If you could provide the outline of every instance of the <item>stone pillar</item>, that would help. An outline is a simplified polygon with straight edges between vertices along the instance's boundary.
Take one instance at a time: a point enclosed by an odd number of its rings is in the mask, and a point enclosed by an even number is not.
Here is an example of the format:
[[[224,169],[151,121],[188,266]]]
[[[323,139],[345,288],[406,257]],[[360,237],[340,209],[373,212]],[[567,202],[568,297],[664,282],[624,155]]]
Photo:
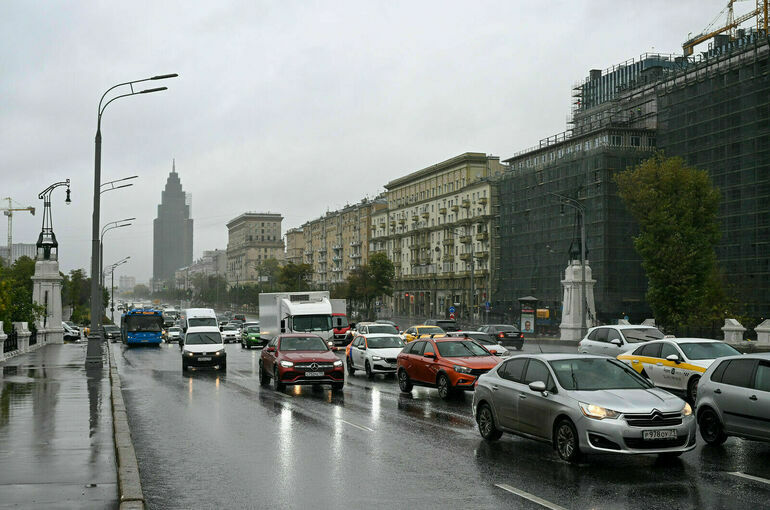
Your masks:
[[[646,319],[640,324],[646,326],[656,327],[656,323],[654,318],[649,318],[647,319]]]
[[[4,361],[5,359],[5,354],[3,351],[3,344],[6,339],[7,339],[7,335],[4,333],[3,326],[3,321],[0,321],[0,361]]]
[[[28,322],[12,322],[13,326],[17,334],[18,342],[17,344],[19,353],[23,353],[29,351],[29,340],[31,333],[28,327]]]
[[[754,329],[757,334],[757,344],[770,345],[770,319],[767,319],[760,324]]]
[[[566,269],[564,278],[561,282],[564,289],[562,321],[560,327],[562,340],[569,340],[576,341],[582,339],[581,317],[582,313],[581,301],[582,295],[582,269],[580,260],[572,260]],[[586,259],[585,276],[586,298],[587,304],[586,321],[585,328],[593,327],[595,315],[594,293],[593,291],[596,281],[592,279],[592,271]]]
[[[35,264],[35,273],[32,277],[33,283],[33,301],[42,306],[46,309],[46,314],[38,323],[38,331],[45,329],[47,333],[46,337],[47,343],[63,343],[61,277],[59,273],[59,266],[57,260],[38,259]]]
[[[742,326],[738,320],[734,319],[725,319],[725,325],[721,328],[724,333],[724,342],[734,343],[743,342],[743,335],[746,330],[746,328]]]
[[[631,325],[629,321],[625,319],[619,319],[617,323],[619,325]]]

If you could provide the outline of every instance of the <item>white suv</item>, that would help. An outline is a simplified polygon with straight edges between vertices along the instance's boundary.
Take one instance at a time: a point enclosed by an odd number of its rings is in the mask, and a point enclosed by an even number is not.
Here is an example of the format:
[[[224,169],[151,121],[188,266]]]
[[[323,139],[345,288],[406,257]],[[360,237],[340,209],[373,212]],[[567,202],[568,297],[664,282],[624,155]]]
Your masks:
[[[182,370],[187,371],[190,366],[218,367],[222,371],[226,371],[226,353],[221,333],[217,327],[213,326],[200,326],[196,327],[189,327],[185,334],[182,349]]]
[[[595,327],[588,330],[587,336],[578,343],[578,353],[601,355],[612,357],[616,357],[632,349],[641,343],[664,338],[663,333],[653,326],[635,325],[609,325]]]
[[[346,363],[348,375],[352,376],[357,369],[363,369],[369,379],[373,379],[376,373],[389,374],[395,374],[397,367],[397,358],[405,344],[399,335],[376,333],[357,336],[349,346]]]

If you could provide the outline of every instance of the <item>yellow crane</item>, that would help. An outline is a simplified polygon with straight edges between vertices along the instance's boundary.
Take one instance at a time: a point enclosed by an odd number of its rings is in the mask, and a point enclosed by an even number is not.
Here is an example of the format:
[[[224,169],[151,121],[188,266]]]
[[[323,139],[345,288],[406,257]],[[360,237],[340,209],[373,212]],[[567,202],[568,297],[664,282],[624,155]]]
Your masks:
[[[758,31],[763,31],[767,35],[768,23],[768,0],[755,0],[756,5],[755,9],[735,19],[733,12],[733,5],[737,0],[729,0],[728,4],[720,13],[714,21],[700,34],[687,40],[683,45],[683,49],[685,56],[692,55],[695,46],[719,34],[726,32],[730,32],[731,37],[735,37],[734,30],[743,23],[752,18],[756,18],[756,27]],[[724,25],[715,29],[712,28],[725,11],[727,12],[727,19]]]
[[[8,218],[8,262],[9,266],[13,262],[12,255],[12,224],[13,212],[28,211],[34,216],[35,212],[35,207],[14,207],[12,199],[10,197],[2,198],[3,201],[8,200],[8,207],[0,207],[3,212]]]

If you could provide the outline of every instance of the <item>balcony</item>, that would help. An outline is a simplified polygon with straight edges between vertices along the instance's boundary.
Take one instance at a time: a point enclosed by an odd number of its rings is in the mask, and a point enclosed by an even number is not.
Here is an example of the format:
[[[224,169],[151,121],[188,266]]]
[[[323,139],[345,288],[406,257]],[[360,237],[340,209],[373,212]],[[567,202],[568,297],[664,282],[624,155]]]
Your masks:
[[[475,257],[481,259],[485,259],[489,257],[489,252],[485,250],[483,251],[481,251],[475,252]]]
[[[404,218],[400,218],[398,221],[398,222],[400,225],[404,225],[406,223],[406,219]]]
[[[438,210],[439,214],[446,215],[447,213],[447,208],[445,207],[440,207]]]
[[[442,240],[442,244],[446,246],[447,245],[453,245],[454,243],[454,237],[448,237]]]
[[[486,197],[481,197],[478,199],[478,203],[481,205],[486,205],[488,202],[488,198]]]
[[[334,273],[338,273],[343,271],[342,267],[334,267],[330,270]]]
[[[466,199],[462,200],[462,207],[466,209],[470,208],[471,203],[470,200]]]
[[[460,259],[464,261],[469,261],[470,259],[470,253],[463,253],[461,254],[460,255]]]
[[[335,262],[341,261],[342,259],[342,257],[338,255],[336,255],[332,257],[332,260]]]
[[[488,232],[479,232],[478,234],[477,232],[476,239],[479,241],[484,241],[489,239],[489,235]]]
[[[356,254],[351,254],[350,257],[352,259],[360,259],[362,255],[359,253],[354,253]]]
[[[362,241],[352,241],[351,243],[350,241],[350,246],[353,247],[360,247],[362,243],[360,242]]]
[[[444,255],[443,255],[441,260],[444,262],[454,262],[454,255],[450,254],[446,254]]]
[[[423,219],[428,219],[430,217],[430,213],[426,211],[427,212],[423,212],[421,215]]]
[[[464,235],[459,238],[461,243],[464,244],[468,244],[472,242],[472,239],[470,235]]]
[[[321,254],[325,254],[327,251],[326,247],[322,247],[318,249],[318,253]]]
[[[451,210],[454,212],[458,212],[459,210],[459,206],[457,205],[453,205],[452,207],[451,205]]]
[[[411,221],[414,222],[418,222],[419,220],[419,215],[415,214],[414,213],[411,217]]]

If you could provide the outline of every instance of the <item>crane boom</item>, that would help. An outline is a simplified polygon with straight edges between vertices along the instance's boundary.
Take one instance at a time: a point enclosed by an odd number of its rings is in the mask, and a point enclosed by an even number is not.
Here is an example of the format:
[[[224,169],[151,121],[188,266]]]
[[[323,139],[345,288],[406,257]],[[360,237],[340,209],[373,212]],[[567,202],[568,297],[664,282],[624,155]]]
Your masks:
[[[1,200],[8,200],[8,208],[4,207],[0,208],[8,218],[8,262],[9,266],[13,262],[12,251],[12,224],[13,212],[24,211],[29,211],[34,217],[35,211],[35,207],[20,207],[14,208],[11,197],[6,197]]]
[[[683,51],[686,56],[692,55],[695,46],[717,35],[731,30],[737,27],[746,21],[754,17],[760,17],[760,15],[767,12],[768,0],[758,0],[756,8],[749,12],[736,18],[732,19],[732,5],[735,0],[731,0],[728,4],[728,10],[729,14],[727,23],[723,26],[715,30],[705,32],[690,39],[683,44]],[[760,2],[765,5],[760,6]],[[764,17],[766,21],[766,13]],[[766,31],[766,23],[765,28]]]

